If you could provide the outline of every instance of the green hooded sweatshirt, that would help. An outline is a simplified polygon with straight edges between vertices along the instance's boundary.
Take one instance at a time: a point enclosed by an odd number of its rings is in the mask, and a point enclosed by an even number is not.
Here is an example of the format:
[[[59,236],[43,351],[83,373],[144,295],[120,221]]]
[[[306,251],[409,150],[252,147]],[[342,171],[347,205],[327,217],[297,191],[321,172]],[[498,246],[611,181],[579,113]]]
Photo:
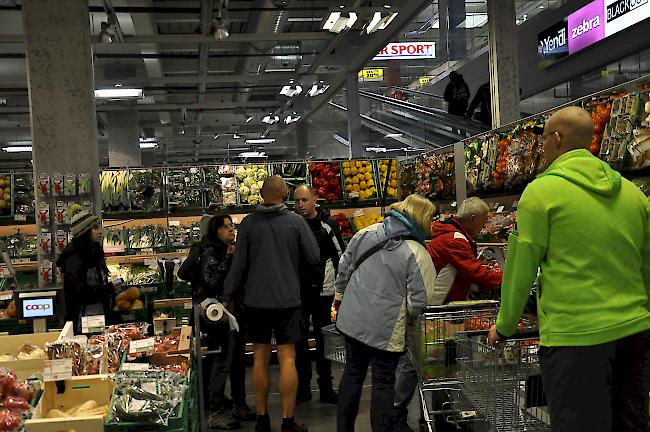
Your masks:
[[[499,333],[508,337],[515,332],[531,288],[541,267],[537,312],[539,317],[540,344],[546,346],[590,346],[609,342],[650,329],[650,203],[638,188],[605,163],[584,150],[575,150],[563,154],[543,173],[526,187],[518,206],[518,232],[511,234],[508,244],[508,255],[503,276],[501,309],[496,324]]]

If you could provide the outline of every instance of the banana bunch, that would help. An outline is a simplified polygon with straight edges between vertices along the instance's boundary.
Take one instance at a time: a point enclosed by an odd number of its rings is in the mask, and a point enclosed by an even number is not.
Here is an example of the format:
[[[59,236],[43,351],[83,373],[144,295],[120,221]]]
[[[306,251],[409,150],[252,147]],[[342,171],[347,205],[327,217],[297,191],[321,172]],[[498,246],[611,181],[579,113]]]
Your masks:
[[[122,211],[129,210],[130,204],[128,193],[128,185],[130,178],[130,174],[125,170],[119,171],[104,171],[100,173],[100,182],[102,197],[103,209],[107,211]]]

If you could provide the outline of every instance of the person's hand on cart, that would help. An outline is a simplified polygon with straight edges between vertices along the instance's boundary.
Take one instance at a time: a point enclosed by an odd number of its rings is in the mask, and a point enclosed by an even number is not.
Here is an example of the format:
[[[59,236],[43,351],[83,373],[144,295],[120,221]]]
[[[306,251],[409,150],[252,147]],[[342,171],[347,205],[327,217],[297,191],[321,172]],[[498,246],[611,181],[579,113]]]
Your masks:
[[[488,338],[488,342],[490,346],[496,346],[503,338],[501,334],[499,334],[498,330],[497,332],[496,325],[492,325],[489,331]]]

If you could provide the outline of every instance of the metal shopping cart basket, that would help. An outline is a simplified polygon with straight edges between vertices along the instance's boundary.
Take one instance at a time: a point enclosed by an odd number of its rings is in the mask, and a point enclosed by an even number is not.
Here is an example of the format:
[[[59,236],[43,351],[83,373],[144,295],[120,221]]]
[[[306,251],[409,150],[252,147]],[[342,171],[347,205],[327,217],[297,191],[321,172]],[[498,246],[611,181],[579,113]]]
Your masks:
[[[324,357],[328,360],[344,364],[346,361],[345,340],[344,335],[337,330],[335,324],[331,324],[322,328],[321,333],[322,331],[324,342]]]
[[[538,353],[539,340],[537,331],[524,331],[515,337],[502,342],[498,348],[487,345],[485,335],[476,335],[468,334],[458,341],[457,350],[458,378],[463,393],[498,432],[525,431],[550,431],[550,421],[541,383]]]
[[[480,430],[478,423],[486,423],[486,419],[478,416],[469,402],[463,399],[460,385],[457,379],[457,342],[465,331],[486,330],[495,322],[498,311],[499,302],[490,300],[460,302],[439,306],[429,306],[423,315],[415,324],[408,327],[407,334],[408,355],[419,377],[419,394],[422,411],[421,416],[425,428],[430,432],[435,430],[434,422],[441,421],[453,424],[458,430],[462,430],[463,424],[473,423],[473,430]]]

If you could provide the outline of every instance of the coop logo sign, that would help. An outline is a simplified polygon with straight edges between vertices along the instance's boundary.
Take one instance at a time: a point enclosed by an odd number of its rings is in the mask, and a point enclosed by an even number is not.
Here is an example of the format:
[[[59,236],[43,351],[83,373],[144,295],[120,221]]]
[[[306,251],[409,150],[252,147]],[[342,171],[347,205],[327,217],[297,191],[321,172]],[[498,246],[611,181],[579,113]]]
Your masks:
[[[546,29],[538,34],[538,46],[539,68],[546,68],[564,57],[574,54],[585,48],[610,36],[626,29],[650,17],[650,0],[595,0],[567,16],[567,18]]]
[[[389,60],[427,59],[427,58],[431,59],[435,58],[435,42],[400,42],[396,43],[390,43],[373,58],[374,61]]]
[[[48,317],[54,314],[53,308],[54,308],[54,298],[39,298],[37,299],[24,299],[22,304],[23,314],[23,318],[29,318]]]

